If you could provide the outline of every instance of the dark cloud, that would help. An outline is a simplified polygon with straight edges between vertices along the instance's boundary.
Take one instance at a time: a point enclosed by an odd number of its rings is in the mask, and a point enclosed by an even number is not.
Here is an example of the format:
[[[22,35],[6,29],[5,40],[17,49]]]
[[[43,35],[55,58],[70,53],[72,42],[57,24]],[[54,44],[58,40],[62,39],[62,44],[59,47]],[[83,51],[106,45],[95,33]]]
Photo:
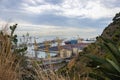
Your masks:
[[[59,4],[63,2],[63,0],[44,0],[48,3],[53,4]]]
[[[4,11],[4,9],[1,13],[0,17],[5,20],[11,19],[13,22],[18,22],[19,24],[19,21],[28,22],[32,24],[41,25],[49,25],[54,26],[69,27],[106,27],[106,25],[109,21],[110,23],[111,18],[97,19],[93,20],[95,19],[83,18],[79,17],[75,18],[71,18],[63,16],[59,16],[52,14],[47,14],[47,12],[42,14],[37,14],[35,15],[31,13],[30,14],[26,13],[23,12],[25,11],[15,11],[17,10],[13,11],[9,10]]]
[[[61,28],[64,27],[76,27],[81,28],[85,27],[100,28],[102,29],[108,25],[108,23],[112,20],[111,16],[110,18],[100,18],[96,19],[86,18],[81,17],[83,16],[73,17],[69,17],[61,15],[59,15],[55,14],[56,11],[54,10],[46,11],[39,14],[35,14],[30,12],[26,12],[23,8],[22,3],[24,3],[24,0],[0,0],[0,19],[5,20],[5,21],[10,19],[13,22],[17,22],[19,24],[20,21],[25,22],[26,22],[36,25],[41,25],[60,26]],[[105,2],[101,0],[101,4],[102,2],[105,6],[110,7],[120,7],[120,2],[119,0],[115,2],[106,2],[105,0]],[[45,2],[49,4],[56,5],[60,4],[64,1],[62,0],[45,0]],[[40,3],[36,5],[40,6],[42,4]],[[27,3],[30,5],[33,5],[31,4]],[[25,30],[27,30],[26,28]],[[84,0],[83,1],[84,3]],[[72,13],[72,10],[71,11]]]
[[[105,5],[104,6],[111,8],[118,7],[120,7],[120,0],[101,0],[101,3]]]
[[[7,9],[16,9],[16,10],[20,8],[21,6],[22,0],[2,0],[0,3],[0,8]]]

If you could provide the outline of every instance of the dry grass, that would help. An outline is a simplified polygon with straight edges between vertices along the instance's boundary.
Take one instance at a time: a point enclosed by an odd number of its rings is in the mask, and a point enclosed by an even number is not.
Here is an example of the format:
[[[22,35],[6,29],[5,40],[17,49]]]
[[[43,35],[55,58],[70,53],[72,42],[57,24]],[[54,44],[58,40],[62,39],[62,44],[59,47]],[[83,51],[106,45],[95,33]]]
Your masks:
[[[6,27],[5,27],[2,32],[4,33],[0,33],[0,80],[24,80],[21,78],[23,74],[24,75],[31,76],[31,75],[35,78],[33,79],[32,80],[71,80],[69,76],[58,75],[57,73],[51,70],[44,70],[41,68],[40,68],[39,64],[36,63],[36,61],[30,61],[33,66],[32,67],[33,72],[29,71],[31,70],[26,70],[21,67],[20,66],[21,61],[22,61],[21,57],[18,61],[18,59],[17,55],[15,54],[12,48],[14,46],[11,43],[11,42],[7,35],[8,35],[8,31],[7,33],[8,28]],[[87,78],[83,78],[85,79],[81,78],[77,79],[74,78],[74,80],[88,80]],[[26,80],[30,80],[32,79],[23,79]],[[17,62],[14,61],[16,61],[17,59]]]
[[[43,70],[35,60],[33,60],[31,61],[34,66],[33,69],[34,69],[37,76],[36,75],[36,80],[70,80],[69,77],[66,77],[62,75],[58,75],[55,71],[51,70],[52,69]]]
[[[31,71],[23,69],[21,72],[21,66],[20,68],[19,63],[21,63],[21,59],[19,59],[19,61],[17,56],[14,52],[12,48],[12,45],[10,39],[8,38],[8,34],[7,29],[9,28],[5,27],[2,31],[3,33],[0,34],[0,80],[20,80],[22,75],[28,75],[26,76],[33,75],[35,79],[36,80],[67,80],[61,76],[58,75],[54,72],[49,70],[50,71],[45,71],[39,67],[39,64],[36,64],[36,66],[32,67],[32,70],[34,70],[34,73],[31,73]],[[17,59],[18,61],[17,63],[15,62]],[[31,61],[33,65],[34,65],[33,62],[34,61]],[[36,62],[35,60],[34,63]]]
[[[17,80],[18,77],[17,70],[19,67],[17,63],[15,67],[14,65],[14,62],[17,57],[15,56],[17,55],[14,55],[11,48],[12,48],[11,42],[9,38],[7,37],[7,33],[5,28],[3,31],[3,35],[1,32],[0,37],[0,80]]]

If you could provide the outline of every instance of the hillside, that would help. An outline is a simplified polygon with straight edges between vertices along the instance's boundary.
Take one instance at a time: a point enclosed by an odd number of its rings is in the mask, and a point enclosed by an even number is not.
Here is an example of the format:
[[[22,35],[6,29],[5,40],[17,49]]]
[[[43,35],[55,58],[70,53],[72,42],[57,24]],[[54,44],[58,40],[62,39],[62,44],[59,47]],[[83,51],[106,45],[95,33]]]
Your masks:
[[[101,35],[101,36],[109,39],[115,42],[116,44],[120,43],[120,13],[116,14],[117,15],[113,18],[113,22],[108,25],[108,27],[106,27]],[[119,45],[120,45],[120,44],[119,44]]]
[[[79,53],[79,55],[70,61],[68,65],[66,66],[68,67],[65,67],[61,70],[65,72],[65,70],[68,70],[68,72],[72,78],[72,75],[76,74],[76,76],[75,80],[80,80],[78,79],[79,77],[79,76],[85,73],[87,73],[91,71],[91,69],[85,66],[87,65],[87,64],[90,60],[87,58],[81,55],[87,54],[91,54],[95,55],[99,57],[104,57],[105,55],[104,49],[97,44],[102,42],[101,41],[99,38],[102,36],[104,38],[112,40],[117,46],[120,46],[120,13],[119,13],[113,18],[113,22],[111,23],[104,29],[102,34],[95,39],[97,39],[95,43],[90,44],[88,47],[84,48],[83,52],[81,53]]]

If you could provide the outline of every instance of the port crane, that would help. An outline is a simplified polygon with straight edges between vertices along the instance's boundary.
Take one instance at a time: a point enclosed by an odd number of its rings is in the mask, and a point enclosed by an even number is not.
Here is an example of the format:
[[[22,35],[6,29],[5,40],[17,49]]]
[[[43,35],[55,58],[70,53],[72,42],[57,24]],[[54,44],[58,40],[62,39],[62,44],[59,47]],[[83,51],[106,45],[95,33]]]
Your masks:
[[[35,58],[38,58],[38,52],[37,54],[38,47],[38,45],[35,38],[34,41],[34,48],[35,54]]]
[[[49,66],[52,70],[51,58],[49,49],[52,43],[51,41],[45,41],[43,42],[45,47],[45,53],[48,55],[46,56],[49,61],[50,65]]]
[[[50,53],[49,49],[51,45],[51,41],[45,41],[43,42],[45,47],[45,48],[44,52],[45,51],[47,55],[47,56],[45,57],[50,58]]]
[[[81,36],[77,35],[78,37],[77,41],[78,40],[77,44],[78,43],[83,43],[81,42],[85,39],[81,38],[79,37]]]
[[[60,52],[62,48],[62,45],[61,47],[63,39],[61,39],[58,37],[56,37],[56,39],[58,50],[58,56],[60,56]]]

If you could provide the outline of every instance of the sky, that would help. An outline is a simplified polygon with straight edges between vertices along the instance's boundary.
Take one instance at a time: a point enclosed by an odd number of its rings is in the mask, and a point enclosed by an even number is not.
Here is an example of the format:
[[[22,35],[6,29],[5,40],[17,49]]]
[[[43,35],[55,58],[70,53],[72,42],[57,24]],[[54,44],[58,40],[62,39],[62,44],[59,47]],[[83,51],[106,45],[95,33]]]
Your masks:
[[[17,23],[18,25],[16,33],[19,35],[22,35],[27,33],[27,31],[30,35],[47,36],[71,36],[71,37],[79,35],[80,37],[85,38],[90,38],[94,37],[99,36],[107,25],[111,22],[112,22],[112,18],[114,17],[116,13],[120,12],[120,0],[0,0],[0,28],[2,29],[5,24],[8,23],[11,25]]]

